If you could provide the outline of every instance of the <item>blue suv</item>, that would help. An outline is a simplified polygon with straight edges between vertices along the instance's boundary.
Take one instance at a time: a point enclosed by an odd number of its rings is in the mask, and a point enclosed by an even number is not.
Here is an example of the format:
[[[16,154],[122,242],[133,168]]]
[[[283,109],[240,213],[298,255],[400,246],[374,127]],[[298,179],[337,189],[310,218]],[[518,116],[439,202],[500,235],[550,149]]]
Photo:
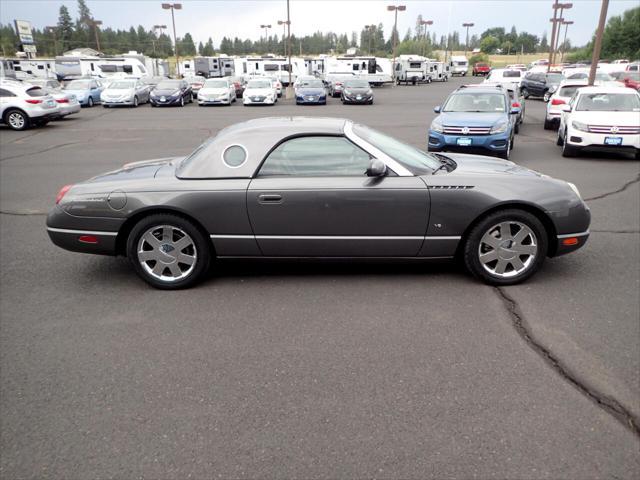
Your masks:
[[[484,87],[477,85],[472,87],[462,86],[450,94],[442,107],[438,106],[433,110],[440,114],[433,120],[428,133],[428,151],[434,152],[445,151],[486,154],[508,159],[514,144],[514,136],[517,116],[520,112],[520,108],[511,106],[508,92],[499,85]]]

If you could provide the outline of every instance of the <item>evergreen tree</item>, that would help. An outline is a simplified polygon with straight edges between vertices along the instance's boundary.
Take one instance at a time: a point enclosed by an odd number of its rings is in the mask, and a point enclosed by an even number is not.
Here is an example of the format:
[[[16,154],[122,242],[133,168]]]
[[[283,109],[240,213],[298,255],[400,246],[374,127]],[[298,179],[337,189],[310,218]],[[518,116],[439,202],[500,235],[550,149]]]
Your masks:
[[[212,56],[216,53],[215,52],[213,44],[212,39],[210,36],[207,42],[204,46],[202,50],[201,55],[206,56]]]
[[[61,54],[70,48],[70,44],[73,38],[74,30],[72,19],[66,6],[62,5],[59,10],[59,15],[56,32],[56,35],[60,51],[57,53]]]

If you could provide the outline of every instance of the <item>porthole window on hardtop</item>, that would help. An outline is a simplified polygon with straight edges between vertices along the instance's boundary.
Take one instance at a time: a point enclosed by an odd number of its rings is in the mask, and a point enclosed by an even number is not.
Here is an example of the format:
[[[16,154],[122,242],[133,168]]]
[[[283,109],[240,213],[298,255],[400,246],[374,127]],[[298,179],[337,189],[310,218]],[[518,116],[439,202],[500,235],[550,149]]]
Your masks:
[[[241,166],[246,162],[247,158],[247,153],[244,147],[237,145],[233,145],[224,150],[223,156],[223,160],[226,165],[231,168],[237,168]]]

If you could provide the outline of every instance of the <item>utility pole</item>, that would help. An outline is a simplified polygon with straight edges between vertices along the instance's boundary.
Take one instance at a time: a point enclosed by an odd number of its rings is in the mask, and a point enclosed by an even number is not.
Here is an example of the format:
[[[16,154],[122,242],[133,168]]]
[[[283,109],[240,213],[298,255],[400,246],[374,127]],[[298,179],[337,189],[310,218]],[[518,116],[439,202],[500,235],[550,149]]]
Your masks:
[[[178,77],[180,76],[179,59],[179,47],[177,43],[177,38],[176,34],[175,21],[174,10],[178,10],[182,9],[182,4],[178,3],[170,4],[172,3],[162,3],[162,8],[166,10],[171,10],[173,31],[174,40],[175,48],[176,70]]]
[[[424,27],[423,38],[422,52],[422,56],[426,55],[425,54],[427,39],[428,39],[427,32],[427,27],[433,25],[434,22],[431,20],[420,20],[420,25]]]
[[[373,33],[375,30],[376,26],[372,24],[373,25],[365,25],[364,28],[367,33],[368,43],[368,51],[369,55],[372,55],[372,39]]]
[[[396,70],[395,72],[396,64],[396,51],[398,35],[397,24],[397,19],[398,11],[406,11],[406,5],[389,5],[387,8],[388,11],[394,11],[395,15],[393,37],[393,61],[392,65],[393,85],[395,85],[396,75]]]
[[[601,52],[602,40],[608,8],[609,0],[602,0],[600,15],[594,46],[591,63],[588,81],[588,85],[592,86],[594,84],[596,71]]]
[[[87,18],[86,17],[85,22],[89,27],[93,27],[94,31],[95,38],[96,44],[96,48],[99,52],[101,50],[100,46],[99,37],[99,30],[98,28],[103,22],[99,20],[96,20],[92,18]]]
[[[288,61],[288,73],[289,81],[286,90],[285,98],[289,99],[293,97],[292,73],[291,56],[291,49],[290,40],[291,36],[290,27],[291,23],[290,18],[290,11],[289,0],[287,0],[287,39]]]
[[[565,20],[563,16],[565,10],[571,9],[574,5],[571,3],[563,3],[559,5],[560,9],[560,13],[557,22],[556,40],[553,52],[553,60],[554,64],[557,61],[556,54],[559,50],[560,38],[561,29],[561,25],[565,23]]]
[[[160,37],[162,34],[162,30],[167,28],[166,25],[154,25],[153,28],[154,37],[153,42],[153,47],[154,57],[156,54],[156,46],[155,35],[157,30],[160,30]]]
[[[58,46],[56,33],[57,29],[57,27],[52,26],[48,26],[44,28],[46,29],[44,30],[51,32],[53,37],[54,45],[54,56],[58,56]]]
[[[270,24],[263,24],[259,27],[265,30],[265,53],[269,53],[268,50],[268,29],[269,29],[273,26]]]
[[[288,20],[282,21],[283,20],[279,20],[277,21],[278,25],[283,25],[283,37],[282,37],[284,49],[284,54],[285,58],[287,56],[287,52],[286,39],[285,40],[286,34],[286,27],[288,24]]]
[[[468,23],[463,23],[462,26],[465,27],[466,27],[466,39],[464,56],[466,57],[468,48],[469,40],[469,28],[474,26],[474,23]]]
[[[563,41],[562,46],[561,57],[560,62],[562,63],[564,59],[564,55],[566,50],[566,42],[569,25],[574,24],[574,22],[572,21],[565,21],[561,23],[566,26],[565,27],[565,32]]]

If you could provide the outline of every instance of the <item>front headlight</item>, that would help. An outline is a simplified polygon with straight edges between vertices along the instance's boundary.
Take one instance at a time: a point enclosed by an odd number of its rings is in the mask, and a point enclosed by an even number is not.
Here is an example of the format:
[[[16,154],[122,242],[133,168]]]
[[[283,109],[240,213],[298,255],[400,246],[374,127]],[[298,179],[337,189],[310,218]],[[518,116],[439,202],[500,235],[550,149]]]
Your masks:
[[[343,89],[343,93],[346,95],[351,95],[351,92],[349,90],[345,89]]]
[[[181,94],[181,91],[179,90],[175,92],[171,95],[173,97],[177,96]]]
[[[575,121],[572,121],[572,127],[580,131],[586,132],[590,131],[588,129],[588,125],[578,121],[573,120]]]
[[[430,128],[432,130],[439,133],[443,133],[444,131],[444,129],[439,119],[437,118],[432,121]]]
[[[567,184],[574,192],[578,197],[578,198],[582,199],[581,195],[575,184],[574,184],[570,182],[566,182]]]
[[[509,123],[508,121],[503,121],[496,124],[491,128],[490,133],[490,134],[501,133],[505,132],[507,130]]]

